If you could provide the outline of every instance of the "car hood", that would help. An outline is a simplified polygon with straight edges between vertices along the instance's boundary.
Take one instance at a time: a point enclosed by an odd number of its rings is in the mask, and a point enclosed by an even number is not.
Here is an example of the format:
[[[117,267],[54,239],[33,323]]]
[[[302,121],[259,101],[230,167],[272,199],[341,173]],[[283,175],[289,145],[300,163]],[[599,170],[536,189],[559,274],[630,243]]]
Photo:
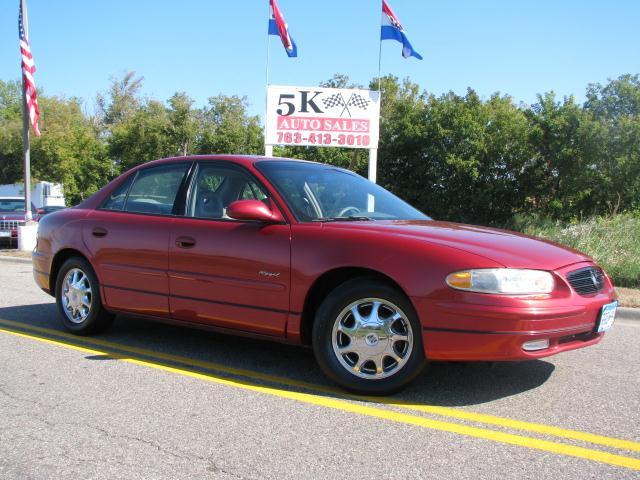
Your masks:
[[[575,250],[544,240],[505,230],[456,223],[435,221],[384,221],[331,222],[323,224],[325,228],[343,228],[369,231],[373,234],[396,236],[407,236],[423,240],[430,243],[442,245],[485,257],[506,267],[554,270],[570,264],[593,260],[587,256]]]

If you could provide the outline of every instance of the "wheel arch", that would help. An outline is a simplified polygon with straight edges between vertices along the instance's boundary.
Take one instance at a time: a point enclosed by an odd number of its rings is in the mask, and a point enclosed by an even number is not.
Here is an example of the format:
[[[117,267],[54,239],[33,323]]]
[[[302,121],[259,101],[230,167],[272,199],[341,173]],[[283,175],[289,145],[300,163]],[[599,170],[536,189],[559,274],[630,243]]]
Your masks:
[[[60,269],[66,260],[75,256],[82,258],[90,264],[95,272],[95,269],[85,254],[78,250],[73,248],[65,248],[58,251],[53,258],[51,265],[49,277],[49,285],[50,291],[55,297],[55,288],[57,279]]]
[[[410,298],[401,286],[391,277],[377,270],[361,267],[341,267],[327,271],[318,277],[311,286],[308,291],[305,300],[301,318],[300,333],[300,337],[303,344],[310,345],[312,336],[312,330],[316,312],[325,297],[333,290],[342,284],[355,278],[364,278],[378,280],[383,282],[393,287],[406,296],[411,303]]]

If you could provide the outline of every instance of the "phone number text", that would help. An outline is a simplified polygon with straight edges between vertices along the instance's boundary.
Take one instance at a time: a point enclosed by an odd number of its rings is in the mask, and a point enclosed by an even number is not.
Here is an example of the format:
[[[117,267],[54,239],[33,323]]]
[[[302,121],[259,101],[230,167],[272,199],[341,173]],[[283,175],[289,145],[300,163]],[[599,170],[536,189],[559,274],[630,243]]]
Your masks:
[[[356,146],[366,147],[370,145],[370,139],[369,135],[341,134],[317,133],[287,132],[277,131],[277,140],[278,144],[301,144],[324,145]]]

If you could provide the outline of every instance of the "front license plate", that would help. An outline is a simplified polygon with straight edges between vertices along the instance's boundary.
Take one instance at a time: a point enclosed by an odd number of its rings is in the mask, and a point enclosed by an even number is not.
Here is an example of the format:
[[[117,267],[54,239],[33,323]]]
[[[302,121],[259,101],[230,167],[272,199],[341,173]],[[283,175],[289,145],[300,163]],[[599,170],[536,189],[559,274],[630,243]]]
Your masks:
[[[598,325],[597,332],[603,332],[609,330],[613,325],[615,318],[616,311],[618,303],[617,301],[604,305],[602,308]]]
[[[0,237],[9,237],[11,236],[11,232],[9,231],[0,231]]]

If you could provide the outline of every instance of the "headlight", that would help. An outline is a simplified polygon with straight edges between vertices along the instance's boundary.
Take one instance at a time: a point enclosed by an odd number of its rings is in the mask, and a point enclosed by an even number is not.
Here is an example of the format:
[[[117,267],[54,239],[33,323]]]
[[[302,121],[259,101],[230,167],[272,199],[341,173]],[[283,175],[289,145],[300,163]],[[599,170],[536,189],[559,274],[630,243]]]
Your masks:
[[[455,272],[447,276],[446,281],[449,286],[455,289],[483,293],[506,294],[541,294],[553,292],[554,284],[554,278],[549,272],[537,270],[497,268],[495,269],[478,269]]]

